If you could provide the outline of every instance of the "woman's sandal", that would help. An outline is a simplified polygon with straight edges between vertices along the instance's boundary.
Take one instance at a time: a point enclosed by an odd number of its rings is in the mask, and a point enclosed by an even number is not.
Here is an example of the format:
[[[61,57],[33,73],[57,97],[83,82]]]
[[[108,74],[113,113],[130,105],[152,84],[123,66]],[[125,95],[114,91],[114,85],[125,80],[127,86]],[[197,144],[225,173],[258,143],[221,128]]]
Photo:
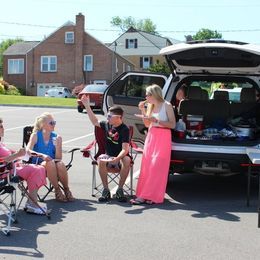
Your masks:
[[[68,189],[70,188],[66,188],[65,190],[64,188],[64,192],[67,200],[68,201],[70,202],[75,201],[75,199],[72,194],[70,190]]]
[[[145,203],[149,205],[156,204],[151,200],[145,200]]]
[[[60,202],[67,202],[66,196],[64,195],[60,189],[55,189],[55,199]]]
[[[145,203],[145,200],[141,198],[138,197],[134,199],[129,200],[131,201],[129,202],[133,205],[140,205]]]

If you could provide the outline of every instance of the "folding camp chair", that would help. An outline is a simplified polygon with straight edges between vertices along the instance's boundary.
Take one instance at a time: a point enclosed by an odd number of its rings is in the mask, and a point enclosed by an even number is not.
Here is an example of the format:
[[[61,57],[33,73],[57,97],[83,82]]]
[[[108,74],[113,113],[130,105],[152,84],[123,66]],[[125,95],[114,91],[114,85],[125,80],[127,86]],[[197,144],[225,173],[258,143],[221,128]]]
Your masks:
[[[103,187],[102,182],[98,179],[97,172],[97,168],[98,164],[97,159],[101,154],[105,154],[105,133],[103,129],[99,127],[95,126],[94,132],[95,136],[95,140],[91,142],[88,146],[81,150],[84,157],[89,157],[92,161],[93,170],[92,175],[92,196],[94,197],[98,194],[102,194]],[[131,126],[129,127],[130,133],[130,152],[131,164],[129,176],[131,182],[127,185],[127,180],[123,188],[125,193],[129,196],[133,196],[133,171],[134,161],[139,153],[142,153],[142,149],[137,146],[132,140],[133,131],[133,127]],[[120,174],[119,170],[118,172],[108,172],[108,184],[112,183],[116,185],[120,184],[119,183]],[[92,149],[94,151],[94,155],[93,153]]]
[[[7,224],[5,227],[1,228],[2,232],[6,235],[10,235],[11,224],[17,222],[17,210],[21,203],[23,198],[26,197],[30,199],[32,203],[40,209],[49,219],[50,217],[50,212],[43,209],[38,203],[38,202],[33,199],[32,198],[23,184],[23,179],[16,175],[16,169],[15,162],[6,163],[6,162],[0,159],[0,205],[3,212],[7,217]],[[18,206],[16,206],[16,195],[17,187],[22,193],[20,202]]]
[[[25,147],[28,143],[33,130],[33,126],[27,126],[23,128],[23,137],[22,146]],[[50,182],[49,183],[49,184],[43,186],[45,187],[47,191],[46,191],[45,195],[41,196],[38,195],[38,197],[39,201],[43,202],[48,195],[48,194],[54,190],[54,188]],[[74,158],[74,152],[80,150],[80,148],[74,148],[66,152],[71,154],[70,159],[66,166],[67,171],[72,167],[72,163]],[[62,190],[64,188],[60,185],[59,185]]]
[[[11,164],[7,164],[3,161],[1,159],[0,166],[0,204],[1,210],[7,217],[7,224],[6,226],[1,228],[1,230],[5,235],[9,235],[10,234],[11,224],[15,222],[16,222],[16,188],[18,180],[13,178],[10,173],[11,168]]]

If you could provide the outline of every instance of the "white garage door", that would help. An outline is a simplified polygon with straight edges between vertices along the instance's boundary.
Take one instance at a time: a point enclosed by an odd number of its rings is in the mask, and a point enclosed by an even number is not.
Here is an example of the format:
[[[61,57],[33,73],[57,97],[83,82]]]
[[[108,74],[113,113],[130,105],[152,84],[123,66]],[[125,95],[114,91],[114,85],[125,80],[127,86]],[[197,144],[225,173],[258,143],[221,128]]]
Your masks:
[[[45,92],[46,93],[48,89],[57,87],[61,87],[63,85],[60,83],[38,83],[37,86],[37,96],[45,96]]]

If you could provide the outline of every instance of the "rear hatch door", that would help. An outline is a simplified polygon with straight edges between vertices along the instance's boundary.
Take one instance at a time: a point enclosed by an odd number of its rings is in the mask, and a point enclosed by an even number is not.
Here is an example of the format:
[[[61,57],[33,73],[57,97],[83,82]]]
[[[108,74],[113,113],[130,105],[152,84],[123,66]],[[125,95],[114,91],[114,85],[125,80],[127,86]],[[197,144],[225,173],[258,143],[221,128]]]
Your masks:
[[[167,80],[167,76],[165,75],[152,73],[140,72],[126,72],[122,74],[110,84],[104,94],[103,103],[103,111],[106,115],[109,107],[116,105],[118,105],[122,107],[124,111],[124,120],[125,124],[133,126],[134,130],[133,140],[143,142],[145,137],[145,133],[146,129],[141,119],[135,116],[135,114],[140,114],[138,107],[139,102],[145,100],[146,87],[152,84],[156,84],[163,88]]]
[[[210,41],[200,42],[181,43],[166,47],[160,50],[160,54],[165,56],[166,59],[172,70],[177,74],[191,74],[204,73],[210,75],[214,74],[241,75],[260,75],[260,46],[256,45],[229,41]]]

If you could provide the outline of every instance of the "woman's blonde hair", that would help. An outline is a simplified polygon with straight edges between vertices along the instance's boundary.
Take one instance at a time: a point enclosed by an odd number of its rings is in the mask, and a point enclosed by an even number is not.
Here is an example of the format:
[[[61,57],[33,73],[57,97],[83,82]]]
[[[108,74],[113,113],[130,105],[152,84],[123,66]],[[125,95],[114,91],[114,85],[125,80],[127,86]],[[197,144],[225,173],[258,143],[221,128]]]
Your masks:
[[[33,133],[37,132],[38,131],[42,130],[43,125],[46,120],[50,117],[52,117],[52,116],[49,112],[45,112],[40,115],[41,116],[36,117],[34,124]]]
[[[164,102],[164,100],[162,94],[162,90],[160,86],[156,84],[151,84],[153,85],[149,85],[146,89],[146,94],[151,95],[159,102]],[[154,108],[154,104],[148,104],[147,113],[148,116],[150,116]]]

